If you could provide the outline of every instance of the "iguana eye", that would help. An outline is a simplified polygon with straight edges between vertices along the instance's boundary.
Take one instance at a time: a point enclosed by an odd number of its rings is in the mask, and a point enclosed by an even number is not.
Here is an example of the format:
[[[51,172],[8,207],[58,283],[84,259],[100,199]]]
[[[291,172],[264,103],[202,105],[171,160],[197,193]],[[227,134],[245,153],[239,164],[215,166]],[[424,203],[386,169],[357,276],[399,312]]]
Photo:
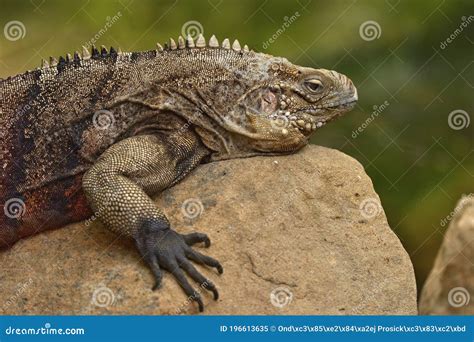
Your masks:
[[[323,85],[321,81],[318,79],[309,79],[304,82],[305,87],[311,92],[313,93],[317,93],[321,91],[323,89]]]

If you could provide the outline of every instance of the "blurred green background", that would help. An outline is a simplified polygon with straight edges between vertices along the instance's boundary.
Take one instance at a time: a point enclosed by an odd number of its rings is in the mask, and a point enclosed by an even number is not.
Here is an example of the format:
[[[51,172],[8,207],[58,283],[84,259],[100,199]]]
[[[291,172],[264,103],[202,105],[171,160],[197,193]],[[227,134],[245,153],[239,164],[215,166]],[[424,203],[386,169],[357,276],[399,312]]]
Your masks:
[[[358,87],[360,100],[356,109],[344,118],[319,131],[313,143],[338,149],[358,159],[364,166],[381,198],[390,225],[405,246],[414,264],[419,290],[430,270],[447,226],[440,223],[451,213],[462,194],[474,193],[474,123],[467,124],[474,116],[474,17],[473,1],[435,1],[429,0],[407,1],[323,1],[309,0],[287,1],[222,0],[186,1],[121,0],[117,1],[60,1],[42,0],[10,1],[1,0],[0,25],[5,29],[0,38],[0,78],[38,67],[41,59],[73,52],[98,35],[98,45],[119,46],[125,51],[153,49],[155,44],[180,35],[184,26],[202,28],[206,37],[214,33],[221,41],[224,37],[237,38],[252,49],[286,57],[296,64],[337,70],[349,76]],[[6,26],[13,21],[20,21],[24,27],[18,36]],[[109,28],[106,23],[115,16],[119,17]]]

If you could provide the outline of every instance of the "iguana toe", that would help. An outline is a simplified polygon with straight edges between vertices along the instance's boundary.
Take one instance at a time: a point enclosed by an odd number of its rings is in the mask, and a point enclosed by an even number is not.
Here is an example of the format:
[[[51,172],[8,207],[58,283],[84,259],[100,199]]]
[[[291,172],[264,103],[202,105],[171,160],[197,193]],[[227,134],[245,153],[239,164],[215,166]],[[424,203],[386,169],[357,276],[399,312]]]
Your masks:
[[[211,243],[209,238],[206,234],[194,232],[189,234],[183,235],[182,236],[184,239],[187,245],[192,246],[196,244],[197,243],[204,242],[204,246],[207,248],[210,247]]]
[[[217,260],[193,250],[190,246],[196,243],[204,242],[206,246],[210,246],[210,241],[206,234],[198,233],[193,233],[185,235],[180,234],[169,228],[167,223],[154,220],[145,222],[137,234],[136,241],[138,249],[154,275],[156,281],[153,290],[160,288],[162,276],[161,268],[166,270],[173,274],[178,283],[183,289],[187,296],[198,304],[199,311],[202,312],[204,307],[200,291],[193,288],[185,275],[185,272],[195,281],[199,284],[200,288],[205,289],[212,292],[215,300],[219,299],[219,294],[217,289],[214,284],[200,273],[193,265],[190,260],[200,264],[215,267],[220,275],[224,270]]]

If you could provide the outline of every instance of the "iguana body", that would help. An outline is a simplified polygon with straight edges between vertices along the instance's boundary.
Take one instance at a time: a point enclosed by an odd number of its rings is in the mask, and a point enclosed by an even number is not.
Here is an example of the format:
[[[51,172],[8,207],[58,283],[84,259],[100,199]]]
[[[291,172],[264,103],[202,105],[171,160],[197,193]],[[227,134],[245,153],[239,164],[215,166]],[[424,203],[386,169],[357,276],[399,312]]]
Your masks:
[[[214,36],[207,43],[200,35],[197,40],[180,38],[177,45],[172,39],[164,49],[159,45],[154,51],[131,53],[92,49],[92,57],[86,50],[81,57],[78,53],[35,70],[0,81],[0,171],[0,199],[5,215],[0,215],[0,246],[8,247],[19,239],[43,230],[58,227],[96,215],[109,229],[133,239],[156,279],[156,288],[161,284],[161,268],[171,271],[187,294],[203,308],[201,299],[185,278],[183,271],[218,296],[215,286],[199,274],[189,260],[215,267],[221,273],[223,268],[217,261],[193,250],[190,246],[198,242],[210,243],[206,235],[197,233],[184,236],[172,230],[165,216],[149,197],[178,182],[200,163],[216,160],[266,154],[281,154],[294,152],[306,144],[310,134],[330,120],[352,108],[357,98],[356,89],[347,77],[332,71],[298,67],[283,59],[242,49],[237,41],[231,47],[227,38],[220,47]]]

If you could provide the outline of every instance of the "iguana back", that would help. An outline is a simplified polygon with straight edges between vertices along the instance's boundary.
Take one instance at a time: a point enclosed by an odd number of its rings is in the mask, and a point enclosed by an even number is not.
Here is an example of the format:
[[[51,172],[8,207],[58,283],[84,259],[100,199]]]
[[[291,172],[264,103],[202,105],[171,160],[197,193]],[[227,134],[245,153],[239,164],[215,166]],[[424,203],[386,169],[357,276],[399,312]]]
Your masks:
[[[280,152],[290,152],[304,145],[307,135],[331,119],[324,117],[316,123],[314,115],[319,107],[307,108],[312,114],[291,117],[288,106],[305,107],[310,98],[292,84],[302,72],[284,59],[250,51],[236,42],[231,46],[227,38],[220,46],[214,36],[207,45],[202,36],[196,41],[180,38],[177,45],[172,39],[164,48],[158,44],[156,50],[128,53],[92,48],[91,55],[87,50],[60,58],[58,62],[53,58],[38,69],[0,81],[0,172],[0,199],[5,215],[0,215],[0,245],[9,245],[23,236],[88,218],[91,214],[82,190],[81,177],[107,148],[125,138],[150,132],[180,130],[182,126],[196,130],[207,147],[214,152],[213,159],[232,158],[260,154],[268,149]],[[292,127],[283,128],[276,125],[278,136],[274,137],[273,126],[260,113],[272,112],[272,119],[283,119]],[[301,102],[286,101],[283,92],[286,82],[289,90],[301,96]],[[341,74],[328,72],[328,77],[345,86],[351,86]],[[327,100],[330,105],[339,105],[337,88]],[[277,86],[282,95],[280,100],[266,89],[270,84],[274,92]],[[305,108],[295,108],[298,113]]]
[[[157,50],[139,53],[118,53],[114,50],[92,50],[92,57],[85,50],[82,59],[78,53],[30,72],[0,81],[1,108],[0,119],[0,155],[1,159],[0,198],[5,215],[0,215],[0,247],[10,246],[21,237],[83,219],[93,213],[109,229],[133,240],[154,275],[155,289],[161,286],[162,268],[172,273],[189,298],[197,302],[200,312],[204,309],[203,299],[188,282],[185,272],[204,289],[211,291],[216,301],[219,297],[217,287],[192,265],[192,261],[212,267],[221,275],[224,269],[218,261],[193,249],[193,244],[200,243],[210,247],[210,237],[201,233],[182,234],[173,230],[165,214],[150,197],[179,182],[201,163],[211,160],[246,157],[256,155],[293,153],[307,144],[310,135],[325,124],[353,108],[357,99],[357,90],[347,77],[334,71],[296,66],[285,59],[252,52],[235,40],[232,46],[227,38],[220,47],[214,35],[207,43],[200,34],[195,42],[192,38],[173,40],[164,48],[157,44]]]
[[[191,84],[210,83],[217,77],[224,81],[231,65],[240,63],[244,65],[257,54],[250,52],[243,53],[227,49],[181,49],[172,46],[151,51],[128,53],[116,52],[112,47],[109,52],[103,47],[100,52],[93,47],[90,55],[85,49],[82,57],[79,53],[59,58],[59,63],[52,57],[50,65],[44,63],[41,68],[0,81],[0,156],[1,164],[0,187],[0,202],[4,207],[5,215],[0,215],[0,246],[36,232],[57,227],[87,218],[91,213],[81,189],[81,177],[101,153],[114,143],[122,139],[142,132],[149,122],[148,117],[154,115],[154,120],[161,121],[144,104],[127,101],[131,97],[143,101],[150,98],[165,97],[177,83],[184,82],[180,86],[185,87]],[[204,78],[195,72],[204,69],[208,77]],[[162,121],[169,122],[171,113],[167,111]],[[156,92],[149,92],[152,87],[157,87]]]

